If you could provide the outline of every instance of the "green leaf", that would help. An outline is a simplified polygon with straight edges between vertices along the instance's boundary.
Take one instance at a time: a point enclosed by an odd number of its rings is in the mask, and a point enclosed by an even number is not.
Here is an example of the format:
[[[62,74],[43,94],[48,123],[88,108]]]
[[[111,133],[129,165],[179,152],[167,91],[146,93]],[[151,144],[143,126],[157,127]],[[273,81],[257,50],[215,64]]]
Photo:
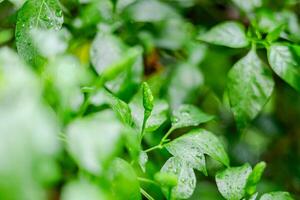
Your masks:
[[[68,126],[67,131],[67,143],[69,152],[72,156],[82,168],[92,173],[97,175],[103,172],[104,168],[109,164],[113,156],[120,150],[121,146],[121,131],[122,127],[120,123],[112,111],[107,110],[81,119],[77,119]]]
[[[131,110],[128,104],[123,101],[105,89],[100,89],[96,94],[92,96],[91,101],[92,104],[98,106],[100,106],[104,104],[108,104],[114,111],[121,121],[125,124],[129,125],[129,126],[133,125],[133,119],[131,114]]]
[[[193,193],[194,190],[196,186],[196,178],[193,169],[189,167],[189,165],[184,161],[179,158],[175,157],[172,157],[168,159],[164,165],[161,170],[161,173],[164,173],[173,174],[177,176],[177,186],[172,188],[171,191],[171,199],[173,198],[186,199],[190,197]],[[169,192],[170,187],[163,187],[163,190],[165,194],[170,195]]]
[[[128,48],[119,38],[111,34],[103,32],[99,32],[96,37],[92,44],[90,52],[91,61],[96,71],[101,78],[106,81],[106,85],[112,92],[117,93],[121,92],[126,93],[132,92],[131,90],[135,91],[132,87],[140,83],[143,69],[142,60],[141,56],[142,52],[141,48],[137,47]]]
[[[174,111],[171,118],[172,124],[172,128],[174,129],[187,127],[192,126],[197,126],[202,123],[204,123],[210,121],[215,117],[211,115],[205,113],[195,106],[186,104],[187,105],[181,105],[178,109]]]
[[[245,189],[247,194],[249,195],[253,195],[256,191],[256,187],[261,178],[262,175],[265,169],[266,165],[266,163],[264,162],[259,162],[253,169],[253,170],[249,176],[247,180],[246,187]]]
[[[265,194],[259,199],[261,200],[293,200],[293,199],[288,192],[270,192],[272,193]]]
[[[277,40],[280,36],[280,35],[283,31],[285,27],[285,25],[281,25],[275,28],[275,29],[268,33],[267,38],[266,36],[266,40],[270,43],[271,43]]]
[[[272,69],[273,69],[275,73],[279,76],[295,89],[300,92],[300,71],[299,56],[295,55],[295,51],[297,47],[290,46],[285,44],[275,43],[276,44],[272,44],[268,50],[268,59]]]
[[[73,181],[69,183],[68,183],[64,186],[62,191],[61,198],[63,200],[83,200],[87,199],[92,200],[103,200],[107,199],[105,195],[96,184],[85,181],[81,181],[77,180],[78,181]]]
[[[257,55],[254,50],[251,50],[246,57],[243,58],[235,64],[228,74],[228,92],[231,108],[236,120],[238,128],[241,129],[245,128],[251,120],[253,120],[262,109],[267,102],[271,95],[273,90],[274,84],[271,74],[267,68],[266,64],[263,63]]]
[[[199,87],[203,84],[204,80],[202,73],[196,65],[192,65],[188,63],[180,63],[175,69],[172,75],[169,86],[168,87],[168,99],[170,103],[170,106],[174,109],[178,108],[181,104],[185,103],[190,102],[195,98],[197,94],[197,90],[199,90]],[[192,62],[196,62],[197,58],[193,58],[192,59],[192,54],[190,60]],[[198,54],[194,55],[193,57],[199,58],[199,54],[201,58],[201,52]]]
[[[117,200],[121,200],[125,199],[132,200],[139,200],[141,199],[140,188],[139,181],[138,183],[137,177],[134,170],[131,165],[124,160],[119,158],[117,158],[112,162],[109,174],[112,186],[112,190],[115,198]]]
[[[127,18],[134,21],[139,22],[156,22],[164,20],[170,18],[178,18],[179,16],[174,9],[167,4],[159,1],[157,0],[139,0],[128,6],[124,12]]]
[[[220,24],[217,25],[207,32],[199,36],[198,39],[202,40],[203,41],[217,45],[225,46],[233,48],[240,48],[248,46],[249,42],[248,41],[245,33],[245,29],[243,25],[237,22],[230,21],[228,22],[224,22]]]
[[[245,12],[250,12],[257,8],[261,7],[263,3],[262,0],[245,0],[247,1],[243,0],[232,0],[239,8]]]
[[[238,200],[242,199],[245,195],[246,191],[245,190],[246,183],[248,178],[251,173],[252,170],[250,164],[246,164],[240,167],[234,167],[226,169],[225,170],[218,173],[217,172],[216,179],[216,184],[217,182],[218,189],[224,198],[230,200]]]
[[[210,156],[214,159],[222,163],[227,166],[229,166],[229,159],[221,143],[215,135],[203,129],[197,129],[192,131],[180,137],[165,145],[167,149],[172,155],[177,157],[184,161],[191,167],[197,169],[207,175],[204,153]]]
[[[41,58],[38,54],[37,49],[34,45],[31,35],[31,31],[35,29],[39,29],[54,30],[56,31],[60,29],[63,23],[63,18],[62,11],[59,4],[58,0],[28,0],[19,11],[18,14],[16,28],[16,44],[18,51],[19,55],[25,60],[31,64],[35,66],[39,64]]]

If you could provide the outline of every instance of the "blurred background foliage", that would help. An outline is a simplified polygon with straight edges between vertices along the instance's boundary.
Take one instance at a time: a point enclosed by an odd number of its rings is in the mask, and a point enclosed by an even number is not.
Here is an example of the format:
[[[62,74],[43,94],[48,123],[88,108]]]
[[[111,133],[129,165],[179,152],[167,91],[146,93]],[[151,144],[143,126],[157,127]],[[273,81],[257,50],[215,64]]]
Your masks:
[[[63,28],[59,32],[53,33],[39,31],[33,32],[34,42],[41,54],[46,59],[41,68],[17,68],[24,65],[15,54],[9,51],[1,51],[1,65],[7,64],[10,68],[0,72],[0,123],[1,131],[0,148],[0,182],[1,188],[0,199],[8,199],[9,193],[14,192],[16,196],[10,199],[43,199],[35,197],[45,195],[50,199],[58,199],[69,200],[102,198],[96,186],[89,183],[75,181],[76,177],[86,177],[96,183],[100,181],[85,170],[79,170],[73,159],[81,163],[88,163],[87,168],[92,171],[99,171],[92,158],[88,158],[88,151],[93,151],[93,145],[107,146],[116,145],[115,149],[99,149],[100,153],[111,150],[110,154],[97,155],[107,162],[117,155],[125,159],[130,155],[121,144],[125,141],[117,136],[107,136],[108,144],[100,140],[79,139],[77,131],[87,126],[102,130],[118,127],[120,122],[111,114],[108,108],[112,98],[100,92],[92,98],[91,104],[83,114],[88,116],[92,113],[97,113],[94,117],[100,119],[96,124],[88,120],[74,121],[84,97],[84,92],[89,91],[97,76],[108,67],[122,61],[131,66],[125,72],[113,79],[106,82],[106,89],[130,105],[133,110],[139,110],[140,98],[138,92],[142,80],[147,80],[154,94],[157,111],[146,131],[154,133],[145,135],[144,147],[151,147],[158,143],[170,125],[169,112],[184,103],[194,104],[207,113],[217,117],[203,127],[219,135],[222,140],[230,157],[232,166],[238,166],[248,162],[252,165],[263,159],[268,166],[262,180],[258,186],[260,192],[279,190],[289,191],[296,199],[300,199],[300,94],[275,75],[275,91],[268,103],[260,114],[242,134],[238,132],[225,94],[228,70],[247,52],[243,50],[210,45],[197,41],[197,36],[218,23],[228,20],[238,20],[248,27],[251,20],[256,19],[259,28],[262,33],[267,33],[280,23],[286,23],[291,42],[300,43],[300,29],[299,18],[300,2],[296,0],[124,0],[61,0],[64,16]],[[0,5],[0,45],[16,49],[15,29],[18,12],[24,1],[20,0],[4,0]],[[214,174],[220,167],[217,162],[207,159],[209,177],[197,173],[197,187],[191,199],[216,200],[221,198],[214,181]],[[147,177],[152,178],[169,156],[166,150],[150,152],[146,167]],[[159,187],[141,181],[141,187],[156,199],[163,199],[163,195]],[[64,145],[66,126],[73,130],[70,140],[77,140],[69,148]],[[86,157],[70,157],[67,148],[76,155],[77,148],[87,148]],[[116,179],[130,188],[130,174],[126,178],[121,175]],[[20,130],[28,132],[30,140],[21,138],[27,135],[19,134]],[[178,130],[171,137],[179,136],[186,130]],[[262,59],[266,61],[263,50],[259,50]],[[142,120],[141,116],[136,112],[135,120]],[[47,192],[38,195],[42,186]],[[135,169],[138,176],[143,173],[140,169]],[[4,163],[12,163],[7,165],[15,168],[5,167]],[[56,131],[57,137],[49,134]],[[4,86],[1,78],[5,76]],[[22,74],[17,70],[26,70]],[[17,183],[6,183],[11,180]]]

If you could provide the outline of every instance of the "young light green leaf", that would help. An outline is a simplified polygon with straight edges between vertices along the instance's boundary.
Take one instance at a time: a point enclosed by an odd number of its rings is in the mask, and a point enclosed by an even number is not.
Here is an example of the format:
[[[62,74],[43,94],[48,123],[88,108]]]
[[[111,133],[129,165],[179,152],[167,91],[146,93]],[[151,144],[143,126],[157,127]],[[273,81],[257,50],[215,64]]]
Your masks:
[[[216,179],[216,184],[217,182],[218,189],[224,198],[228,200],[238,200],[242,199],[245,195],[246,191],[245,190],[246,183],[249,176],[252,170],[251,166],[248,164],[246,164],[240,167],[234,167],[226,169],[225,170],[218,173],[217,172]]]
[[[121,147],[120,143],[121,137],[121,132],[122,126],[112,111],[106,110],[91,116],[84,118],[76,120],[69,125],[67,129],[67,139],[68,149],[70,153],[80,166],[86,170],[92,173],[97,175],[101,173],[106,166],[110,163],[111,159]]]
[[[253,170],[249,176],[247,180],[246,187],[245,189],[247,194],[249,195],[253,195],[256,191],[256,187],[261,178],[262,175],[265,169],[266,165],[266,163],[264,162],[259,162],[253,169]]]
[[[177,157],[183,160],[191,167],[197,169],[207,175],[204,153],[210,156],[214,159],[222,163],[227,166],[229,166],[229,159],[221,143],[216,136],[210,132],[203,129],[196,129],[180,137],[165,145],[167,149],[172,155]]]
[[[142,199],[141,197],[140,190],[140,186],[135,172],[131,165],[124,160],[119,158],[117,158],[112,162],[111,167],[109,172],[112,188],[113,193],[116,200],[121,200],[125,199],[132,200],[138,200]]]
[[[172,157],[168,159],[164,165],[161,170],[162,173],[168,173],[173,174],[177,176],[177,186],[172,188],[171,193],[171,197],[177,199],[177,198],[182,199],[186,199],[190,197],[193,193],[194,190],[196,186],[196,178],[193,169],[189,167],[187,163],[179,158],[175,157]],[[163,190],[165,194],[170,195],[169,192],[170,187],[163,187]]]
[[[203,41],[217,45],[225,46],[233,48],[240,48],[248,46],[249,42],[247,38],[245,33],[245,29],[243,25],[237,22],[229,21],[230,22],[225,22],[217,25],[207,32],[199,36],[198,39],[202,40]]]
[[[28,0],[22,7],[18,13],[16,28],[16,42],[18,53],[22,56],[24,60],[35,66],[39,64],[41,58],[38,54],[37,50],[33,43],[31,35],[31,31],[34,29],[39,29],[54,30],[56,31],[60,29],[63,23],[63,16],[61,8],[58,0]]]
[[[170,188],[174,187],[178,184],[178,180],[177,175],[173,174],[174,173],[159,172],[155,174],[154,178],[161,186],[166,187],[170,187]]]
[[[261,200],[293,200],[293,199],[288,192],[270,192],[272,193],[265,194],[259,199]]]
[[[235,64],[228,74],[228,92],[231,108],[236,120],[238,128],[241,129],[245,128],[250,121],[256,117],[263,107],[267,102],[273,91],[274,83],[271,74],[266,67],[267,67],[259,58],[254,50],[251,50],[246,57],[243,58]]]
[[[277,40],[280,36],[280,35],[283,31],[285,27],[285,25],[280,25],[277,27],[269,33],[268,34],[266,38],[266,40],[270,43],[271,43]]]
[[[64,186],[62,191],[61,198],[63,200],[83,200],[87,199],[92,200],[105,200],[107,199],[105,195],[96,184],[91,183],[86,181],[73,181]]]
[[[185,105],[181,105],[178,109],[174,111],[171,118],[172,124],[172,128],[174,129],[192,126],[198,126],[199,124],[207,122],[213,119],[215,117],[211,115],[205,113],[195,106],[186,104]]]
[[[295,51],[294,47],[288,45],[277,43],[273,44],[272,44],[268,50],[268,59],[272,69],[273,69],[275,73],[279,76],[295,89],[300,92],[300,70],[299,57],[295,54],[294,50]]]

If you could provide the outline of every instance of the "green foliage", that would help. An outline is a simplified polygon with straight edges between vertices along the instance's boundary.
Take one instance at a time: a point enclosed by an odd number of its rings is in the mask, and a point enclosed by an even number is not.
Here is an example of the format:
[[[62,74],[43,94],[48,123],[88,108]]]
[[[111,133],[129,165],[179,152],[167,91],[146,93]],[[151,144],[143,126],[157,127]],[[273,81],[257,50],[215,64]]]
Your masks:
[[[84,200],[139,200],[143,199],[154,200],[162,199],[173,200],[186,199],[219,200],[296,200],[300,193],[299,156],[300,74],[300,25],[298,21],[299,1],[243,0],[222,1],[208,0],[99,0],[0,0],[0,46],[0,68],[0,199],[19,200]]]

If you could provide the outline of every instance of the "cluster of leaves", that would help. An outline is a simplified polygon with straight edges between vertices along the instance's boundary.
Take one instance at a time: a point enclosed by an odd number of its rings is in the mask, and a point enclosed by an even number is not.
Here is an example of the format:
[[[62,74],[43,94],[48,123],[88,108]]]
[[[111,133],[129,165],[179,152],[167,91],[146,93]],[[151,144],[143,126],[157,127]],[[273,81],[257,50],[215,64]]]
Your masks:
[[[235,167],[230,164],[230,157],[225,150],[228,145],[223,137],[217,136],[216,123],[221,121],[217,113],[205,112],[198,107],[199,96],[207,93],[204,82],[209,80],[198,66],[205,60],[209,48],[220,45],[248,54],[235,63],[228,73],[227,86],[222,96],[224,102],[223,109],[230,109],[234,116],[238,133],[245,132],[270,99],[275,86],[273,75],[274,73],[300,93],[300,48],[297,44],[300,40],[300,29],[296,14],[288,10],[270,11],[264,8],[264,2],[257,0],[234,0],[228,3],[238,9],[247,22],[227,21],[206,30],[188,21],[181,12],[196,7],[197,1],[191,0],[169,2],[156,0],[46,0],[0,1],[3,8],[9,10],[7,19],[3,21],[4,26],[15,25],[12,32],[10,28],[0,32],[0,44],[6,44],[0,50],[0,199],[55,199],[58,195],[61,200],[140,199],[201,199],[202,195],[193,197],[198,182],[206,178],[214,181],[221,196],[228,200],[292,200],[292,196],[286,192],[259,192],[257,188],[266,166],[266,162],[260,162],[252,168],[248,163]],[[221,106],[217,90],[212,98]],[[293,1],[287,1],[285,5],[293,5]],[[206,198],[217,199],[222,198],[218,196]]]

